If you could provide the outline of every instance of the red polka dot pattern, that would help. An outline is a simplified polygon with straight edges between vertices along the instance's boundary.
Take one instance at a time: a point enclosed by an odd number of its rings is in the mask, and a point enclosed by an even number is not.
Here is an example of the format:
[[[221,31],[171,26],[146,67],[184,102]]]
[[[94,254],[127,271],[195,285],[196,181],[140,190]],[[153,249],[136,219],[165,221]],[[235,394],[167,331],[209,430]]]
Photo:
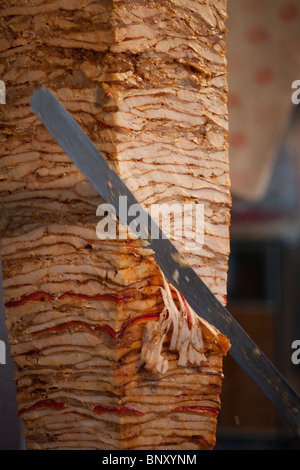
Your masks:
[[[247,39],[249,43],[255,44],[259,44],[267,40],[268,36],[267,31],[264,27],[255,27],[250,29],[249,29],[247,33]]]
[[[248,139],[245,133],[243,132],[236,132],[229,137],[229,145],[235,149],[242,149],[248,146]]]
[[[299,15],[299,9],[295,2],[289,2],[281,8],[280,7],[279,14],[279,15],[282,21],[289,22],[295,20]]]

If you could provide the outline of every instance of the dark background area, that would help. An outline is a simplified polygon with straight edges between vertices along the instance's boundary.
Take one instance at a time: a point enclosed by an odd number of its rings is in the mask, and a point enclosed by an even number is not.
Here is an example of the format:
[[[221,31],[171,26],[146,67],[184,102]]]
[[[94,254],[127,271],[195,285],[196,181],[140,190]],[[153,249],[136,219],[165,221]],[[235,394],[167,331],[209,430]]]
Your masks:
[[[294,365],[291,360],[292,350],[291,346],[294,340],[300,337],[299,311],[300,299],[299,281],[300,269],[300,246],[290,245],[280,241],[258,240],[245,241],[233,240],[229,274],[228,309],[246,331],[298,393],[300,392],[299,373],[300,365]],[[222,408],[219,420],[217,449],[227,448],[232,449],[257,449],[300,450],[300,441],[292,432],[276,409],[231,357],[227,356],[224,361],[224,378],[222,396]]]
[[[300,244],[299,230],[300,214],[299,182],[297,177],[299,169],[298,153],[300,130],[300,108],[296,105],[291,111],[291,121],[277,155],[276,162],[268,189],[262,200],[253,204],[233,198],[231,232],[231,252],[229,260],[228,283],[228,309],[240,324],[296,391],[300,394],[300,365],[294,365],[291,358],[293,351],[292,342],[300,339]],[[218,437],[216,449],[300,450],[300,439],[295,436],[276,409],[231,357],[227,356],[224,361],[224,379],[222,395],[222,410],[219,418]]]

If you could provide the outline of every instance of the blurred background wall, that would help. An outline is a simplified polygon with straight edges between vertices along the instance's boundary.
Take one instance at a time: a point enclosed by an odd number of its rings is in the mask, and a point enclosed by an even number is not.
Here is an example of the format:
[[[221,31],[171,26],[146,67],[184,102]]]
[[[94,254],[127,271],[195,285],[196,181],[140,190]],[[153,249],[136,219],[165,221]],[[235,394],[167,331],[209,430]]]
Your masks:
[[[227,23],[228,31],[227,49],[229,93],[229,134],[232,193],[231,255],[229,265],[228,292],[228,309],[296,390],[300,393],[300,365],[294,365],[291,360],[293,340],[300,340],[300,217],[300,108],[291,102],[292,83],[300,78],[300,0],[228,0],[229,19]],[[225,377],[222,395],[222,409],[219,420],[216,449],[300,449],[298,441],[271,404],[228,355],[224,364]],[[24,445],[20,422],[17,417],[13,376],[14,367],[9,358],[7,349],[7,364],[0,366],[0,449],[23,449]],[[6,341],[3,301],[0,305],[0,339]]]
[[[232,194],[231,251],[228,276],[228,309],[296,390],[300,394],[300,366],[292,363],[292,342],[300,339],[300,185],[300,107],[292,102],[293,82],[300,79],[300,0],[228,0],[229,19],[227,23],[228,31],[227,49],[229,96],[229,139]],[[299,449],[299,442],[283,421],[277,411],[233,360],[227,356],[224,366],[225,378],[222,396],[222,410],[219,423],[217,448],[268,449]]]

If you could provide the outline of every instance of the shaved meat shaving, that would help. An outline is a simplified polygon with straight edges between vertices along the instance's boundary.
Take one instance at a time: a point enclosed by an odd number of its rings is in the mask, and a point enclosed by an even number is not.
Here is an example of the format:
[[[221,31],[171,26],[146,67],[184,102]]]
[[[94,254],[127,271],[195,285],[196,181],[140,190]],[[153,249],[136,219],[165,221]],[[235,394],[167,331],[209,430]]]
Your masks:
[[[203,350],[204,347],[200,322],[197,316],[188,306],[176,289],[172,287],[176,294],[179,307],[177,307],[173,298],[170,287],[163,274],[164,285],[161,291],[164,303],[164,308],[160,315],[158,323],[147,323],[144,335],[141,353],[141,357],[146,363],[146,369],[153,370],[158,373],[163,374],[168,370],[168,362],[161,354],[164,342],[167,336],[171,331],[171,337],[169,347],[170,351],[175,351],[179,354],[178,365],[186,367],[189,363],[195,366],[200,366],[202,362],[206,360]]]

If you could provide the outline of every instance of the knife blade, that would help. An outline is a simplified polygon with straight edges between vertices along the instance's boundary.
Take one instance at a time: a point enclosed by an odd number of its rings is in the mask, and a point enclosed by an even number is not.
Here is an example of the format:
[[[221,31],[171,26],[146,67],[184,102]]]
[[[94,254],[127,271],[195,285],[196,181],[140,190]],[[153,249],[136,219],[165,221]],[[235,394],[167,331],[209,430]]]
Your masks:
[[[114,207],[117,215],[124,225],[128,225],[128,220],[124,218],[123,212],[119,210],[119,200],[120,196],[127,196],[128,206],[136,204],[140,214],[138,227],[132,224],[130,228],[139,237],[149,241],[149,247],[154,251],[155,259],[168,280],[180,291],[197,315],[203,318],[215,327],[228,338],[231,344],[230,354],[279,411],[296,434],[300,438],[300,397],[229,312],[218,300],[189,264],[182,257],[175,247],[158,226],[143,205],[139,204],[135,197],[97,148],[86,135],[78,124],[48,89],[40,88],[31,97],[31,107],[36,115],[61,147],[95,188],[105,201]],[[155,233],[155,237],[151,237],[151,233]]]

